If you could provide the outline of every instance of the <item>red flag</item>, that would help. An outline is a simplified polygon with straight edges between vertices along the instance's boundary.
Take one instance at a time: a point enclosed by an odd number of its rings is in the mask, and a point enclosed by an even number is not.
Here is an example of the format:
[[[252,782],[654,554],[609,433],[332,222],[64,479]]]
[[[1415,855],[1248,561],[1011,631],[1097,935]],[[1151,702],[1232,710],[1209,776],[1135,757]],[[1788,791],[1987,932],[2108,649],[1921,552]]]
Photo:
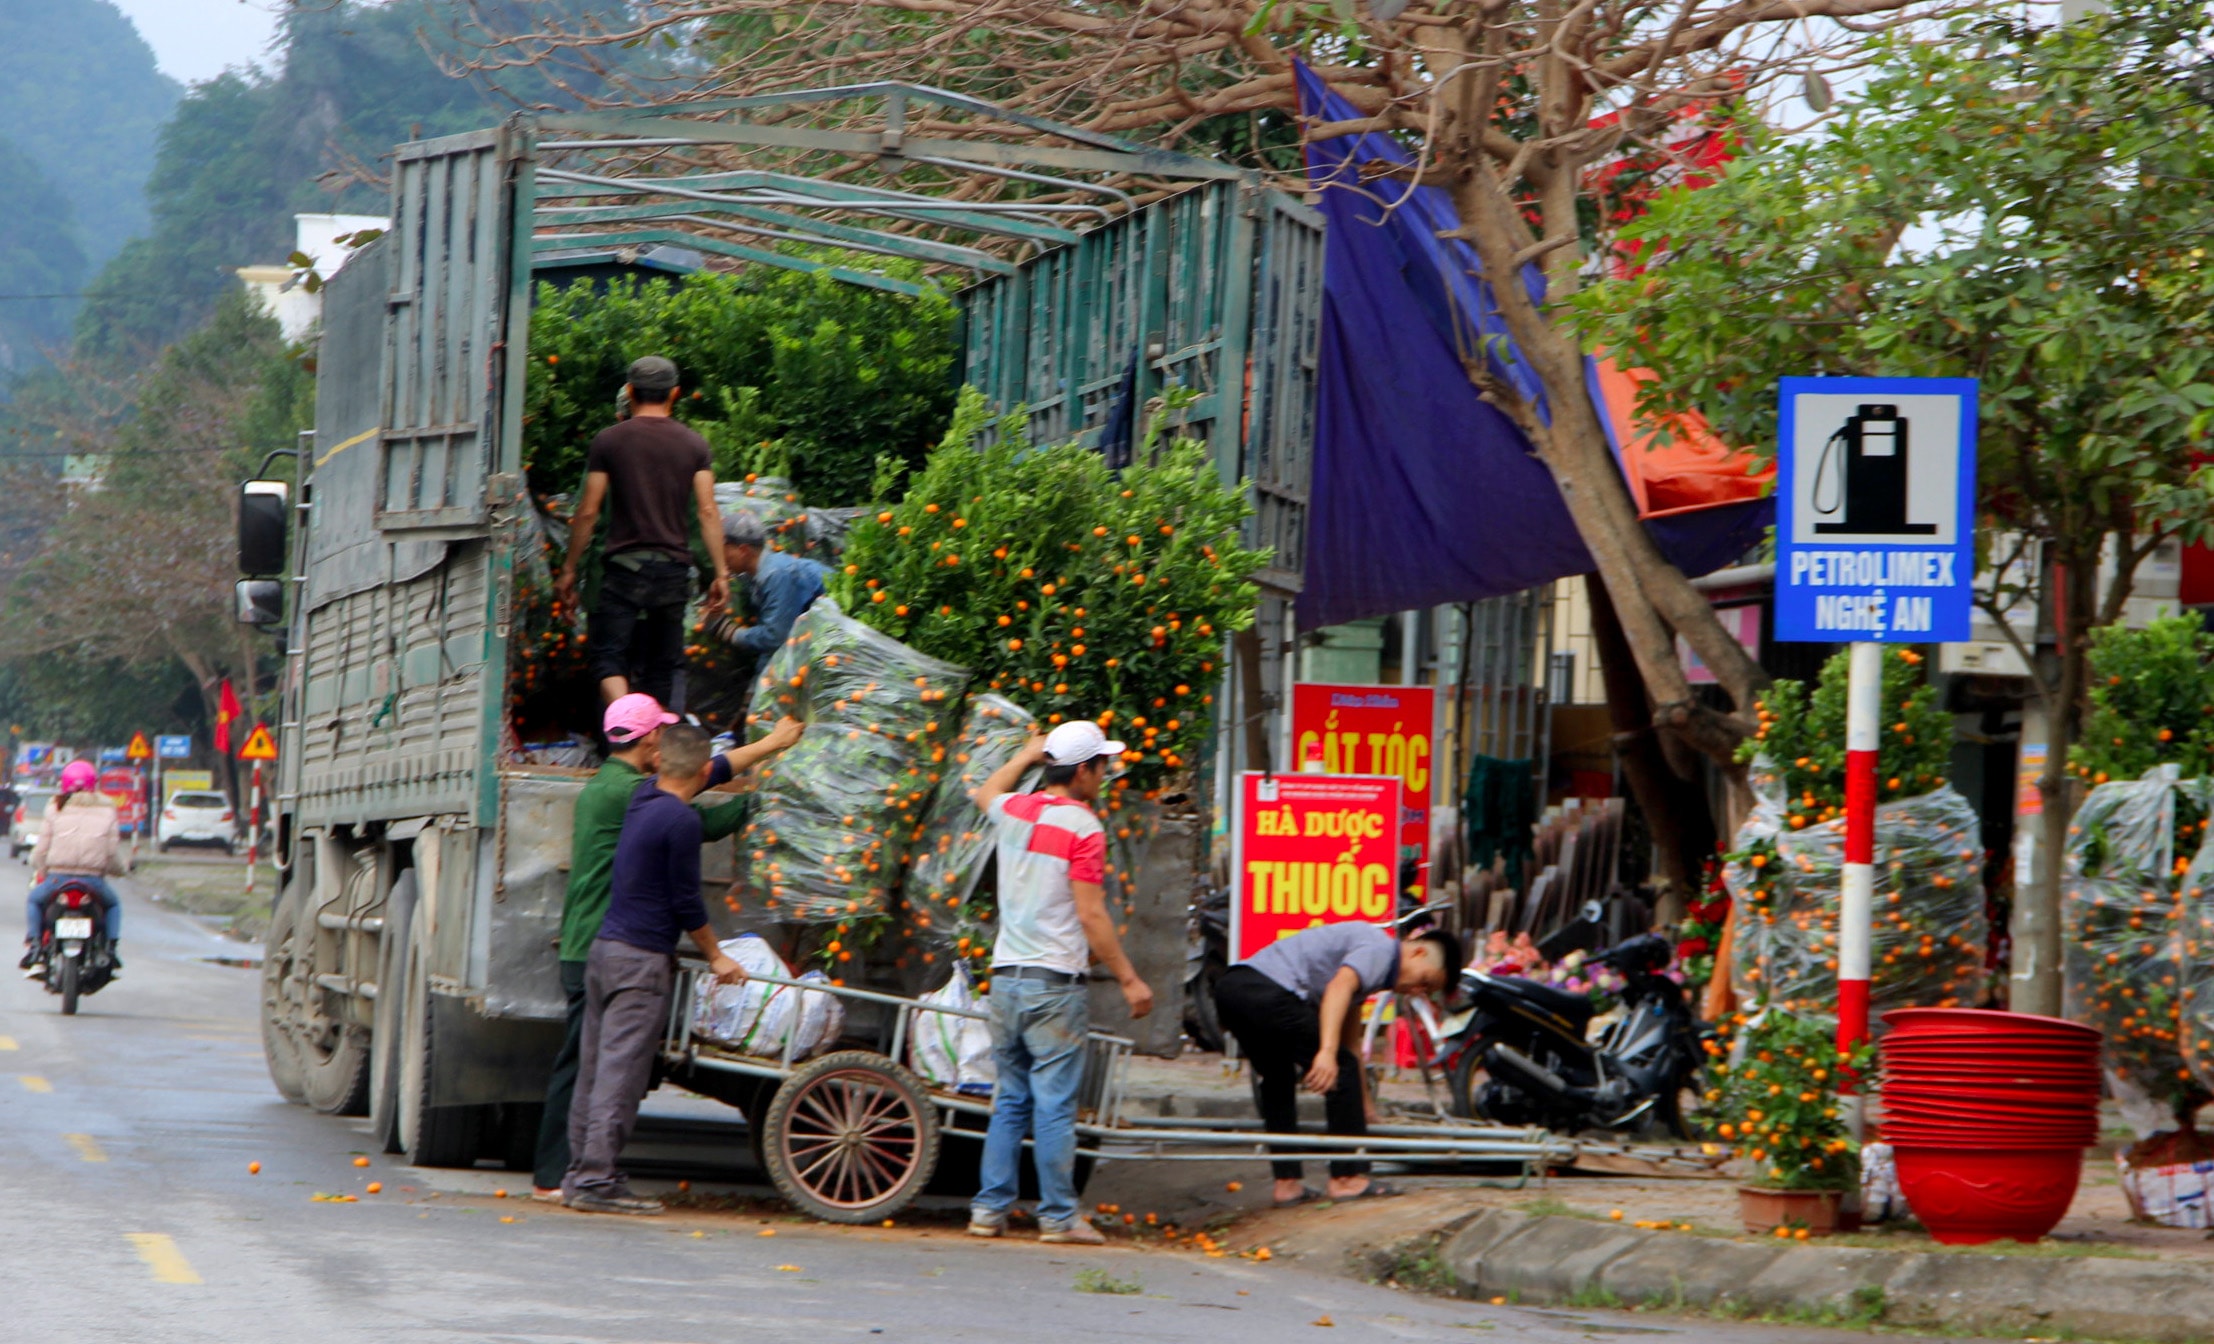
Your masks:
[[[213,736],[214,745],[217,752],[227,755],[231,749],[231,725],[241,717],[242,711],[230,680],[226,678],[221,682],[218,711]]]

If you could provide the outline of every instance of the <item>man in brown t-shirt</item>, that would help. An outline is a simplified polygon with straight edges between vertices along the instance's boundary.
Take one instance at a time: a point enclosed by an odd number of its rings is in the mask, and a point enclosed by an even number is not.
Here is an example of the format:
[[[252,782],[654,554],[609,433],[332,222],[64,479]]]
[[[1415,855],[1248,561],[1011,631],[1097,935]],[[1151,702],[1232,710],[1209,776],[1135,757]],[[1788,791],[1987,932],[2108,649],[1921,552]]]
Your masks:
[[[690,596],[694,559],[687,532],[687,510],[695,511],[702,538],[721,537],[710,446],[698,433],[671,417],[678,393],[678,368],[665,357],[647,356],[634,361],[627,372],[630,418],[600,432],[590,445],[583,494],[572,520],[567,558],[557,582],[557,595],[565,607],[575,607],[577,566],[594,533],[604,503],[609,513],[601,584],[589,628],[590,658],[606,704],[636,690],[668,705],[683,658],[685,608]],[[707,546],[715,570],[708,596],[711,609],[727,603],[729,578],[721,546]]]

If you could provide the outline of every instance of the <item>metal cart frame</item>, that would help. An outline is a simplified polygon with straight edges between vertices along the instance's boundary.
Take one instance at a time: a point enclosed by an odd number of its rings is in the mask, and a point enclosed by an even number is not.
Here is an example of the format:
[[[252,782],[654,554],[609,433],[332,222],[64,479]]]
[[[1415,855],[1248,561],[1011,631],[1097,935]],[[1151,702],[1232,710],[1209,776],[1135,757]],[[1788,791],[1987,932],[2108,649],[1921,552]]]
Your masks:
[[[875,1049],[837,1049],[805,1059],[795,1059],[797,1012],[773,1055],[740,1052],[696,1036],[694,1011],[699,964],[681,965],[661,1057],[670,1077],[707,1085],[708,1094],[731,1100],[716,1079],[751,1080],[749,1115],[758,1159],[781,1194],[802,1210],[826,1221],[857,1224],[884,1220],[909,1206],[930,1182],[946,1132],[982,1140],[982,1127],[958,1127],[959,1118],[989,1122],[993,1103],[985,1097],[929,1086],[902,1062],[917,1015],[936,1014],[990,1020],[984,1011],[932,1004],[881,991],[766,975],[750,976],[749,982],[832,996],[889,1010]],[[1364,1137],[1264,1135],[1254,1122],[1127,1115],[1125,1091],[1132,1041],[1094,1031],[1087,1039],[1078,1106],[1078,1160],[1252,1161],[1280,1148],[1303,1158],[1339,1157],[1451,1168],[1473,1163],[1510,1165],[1523,1174],[1573,1161],[1587,1145],[1544,1131],[1446,1121],[1379,1125]]]

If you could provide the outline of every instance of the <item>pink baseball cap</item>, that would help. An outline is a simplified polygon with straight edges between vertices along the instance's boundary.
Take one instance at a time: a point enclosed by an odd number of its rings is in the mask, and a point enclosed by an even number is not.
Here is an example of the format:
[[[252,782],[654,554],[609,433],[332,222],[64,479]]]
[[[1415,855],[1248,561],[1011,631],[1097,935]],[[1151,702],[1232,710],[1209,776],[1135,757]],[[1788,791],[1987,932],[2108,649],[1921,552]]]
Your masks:
[[[645,736],[660,727],[680,722],[677,715],[665,712],[660,704],[652,696],[642,693],[632,693],[620,697],[608,706],[603,717],[603,733],[609,741],[618,744],[627,744]]]

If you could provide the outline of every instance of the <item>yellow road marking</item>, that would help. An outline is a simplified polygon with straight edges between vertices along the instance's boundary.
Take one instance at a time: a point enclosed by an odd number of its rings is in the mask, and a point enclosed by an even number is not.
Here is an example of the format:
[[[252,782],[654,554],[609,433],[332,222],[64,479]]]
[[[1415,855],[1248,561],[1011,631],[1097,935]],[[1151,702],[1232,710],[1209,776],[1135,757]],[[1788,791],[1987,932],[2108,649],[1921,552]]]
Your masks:
[[[19,1082],[25,1089],[34,1093],[49,1093],[53,1090],[51,1083],[43,1077],[34,1075],[19,1075]]]
[[[83,1133],[70,1133],[63,1136],[86,1162],[107,1162],[107,1156],[93,1136]]]
[[[19,1048],[17,1043],[14,1038],[7,1036],[0,1036],[0,1051],[14,1051]]]
[[[175,1284],[200,1284],[204,1282],[176,1247],[170,1235],[154,1233],[126,1233],[126,1237],[135,1246],[140,1257],[149,1268],[156,1282]]]

